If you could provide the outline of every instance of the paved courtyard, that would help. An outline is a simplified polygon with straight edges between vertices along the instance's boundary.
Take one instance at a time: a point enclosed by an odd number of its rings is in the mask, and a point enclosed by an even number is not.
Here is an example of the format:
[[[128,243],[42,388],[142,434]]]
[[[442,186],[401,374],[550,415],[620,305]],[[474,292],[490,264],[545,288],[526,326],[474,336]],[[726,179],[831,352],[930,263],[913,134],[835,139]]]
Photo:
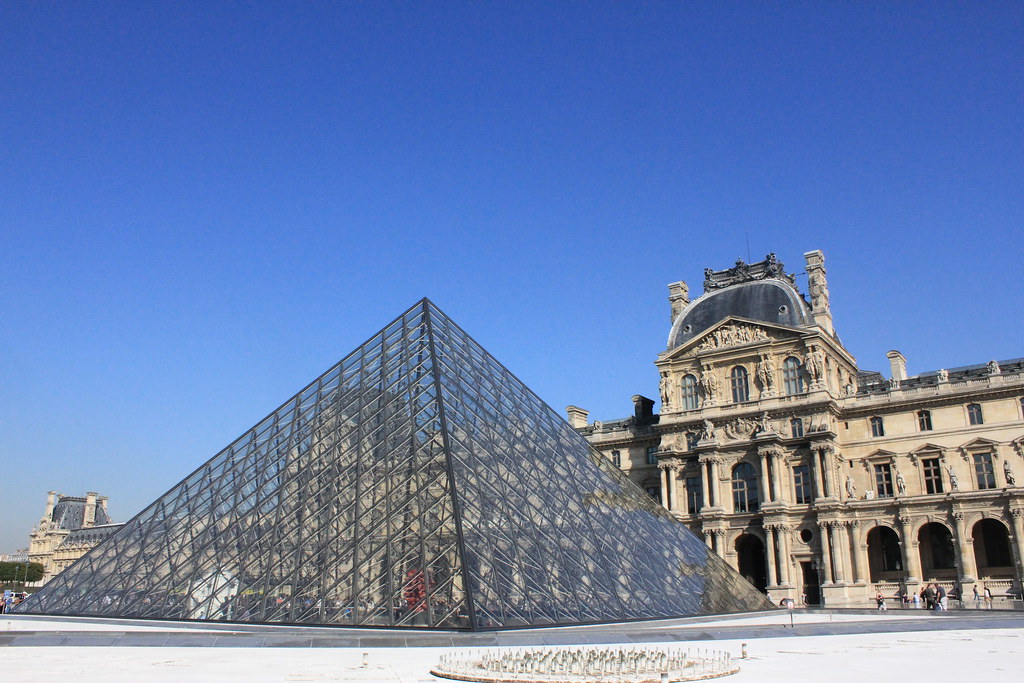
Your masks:
[[[913,680],[948,681],[1019,681],[1024,663],[1024,614],[1017,612],[933,613],[898,610],[887,614],[857,613],[797,612],[792,629],[785,613],[736,618],[703,619],[477,634],[407,634],[299,627],[250,627],[102,620],[0,616],[0,680],[27,681],[61,678],[101,677],[103,681],[143,681],[151,683],[178,681],[438,681],[428,673],[442,653],[476,647],[543,645],[557,646],[608,643],[667,645],[728,651],[738,658],[745,642],[749,658],[740,661],[742,671],[728,680],[764,683],[826,680],[830,683],[856,683],[898,676]],[[368,665],[362,666],[363,653],[368,653]]]

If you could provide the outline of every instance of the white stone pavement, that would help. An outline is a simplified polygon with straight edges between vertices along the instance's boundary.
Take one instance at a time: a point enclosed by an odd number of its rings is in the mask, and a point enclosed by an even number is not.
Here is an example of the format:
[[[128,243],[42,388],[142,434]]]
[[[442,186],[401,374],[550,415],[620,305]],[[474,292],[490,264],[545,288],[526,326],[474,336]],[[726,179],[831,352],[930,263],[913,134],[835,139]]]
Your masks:
[[[299,648],[75,647],[1,647],[0,652],[0,681],[18,683],[24,681],[91,680],[109,683],[124,681],[151,683],[223,681],[370,681],[412,683],[439,681],[428,672],[447,648],[369,649],[369,666],[362,667],[362,649]],[[730,683],[878,683],[888,679],[956,683],[1024,681],[1024,629],[993,629],[747,639],[748,659],[740,661],[741,672],[724,680]],[[67,622],[19,619],[13,628],[20,630],[70,630]],[[740,657],[741,642],[733,640],[692,642],[692,648],[724,650]],[[881,615],[837,615],[831,618],[836,621],[909,618],[908,614]],[[780,622],[772,616],[704,624],[736,625]],[[829,621],[829,614],[797,614],[799,622]],[[110,625],[75,625],[74,630],[125,630]],[[8,629],[9,621],[0,616],[0,633]],[[149,630],[172,630],[165,626],[155,626]],[[132,631],[147,629],[133,626]]]

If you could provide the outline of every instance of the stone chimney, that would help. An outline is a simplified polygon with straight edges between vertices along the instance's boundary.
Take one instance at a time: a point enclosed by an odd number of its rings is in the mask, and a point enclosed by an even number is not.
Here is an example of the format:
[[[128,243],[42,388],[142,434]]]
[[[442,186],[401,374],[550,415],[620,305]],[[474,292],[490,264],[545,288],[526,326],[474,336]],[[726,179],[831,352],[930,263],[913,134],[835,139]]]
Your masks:
[[[84,512],[83,527],[91,527],[95,526],[96,509],[98,494],[95,492],[88,492],[86,495],[86,502]]]
[[[824,256],[822,251],[817,250],[804,253],[808,278],[808,293],[811,297],[812,311],[814,322],[828,333],[834,335],[834,331],[829,301],[829,293],[827,281],[827,275],[824,265]]]
[[[51,521],[55,504],[56,497],[60,494],[52,490],[48,492],[47,502],[43,518],[43,520],[47,522]]]
[[[589,411],[575,406],[570,405],[566,408],[569,424],[575,429],[585,428],[587,426],[587,422]]]
[[[671,316],[670,323],[673,323],[680,314],[690,302],[688,295],[688,284],[684,281],[679,281],[668,285],[669,293],[669,300],[671,308]]]
[[[896,350],[891,350],[886,355],[890,362],[891,376],[893,380],[902,381],[907,378],[906,367],[906,359],[900,351]]]
[[[635,425],[642,426],[652,424],[654,421],[653,406],[654,408],[654,401],[646,397],[639,395],[635,395],[631,398],[634,404],[634,409]]]

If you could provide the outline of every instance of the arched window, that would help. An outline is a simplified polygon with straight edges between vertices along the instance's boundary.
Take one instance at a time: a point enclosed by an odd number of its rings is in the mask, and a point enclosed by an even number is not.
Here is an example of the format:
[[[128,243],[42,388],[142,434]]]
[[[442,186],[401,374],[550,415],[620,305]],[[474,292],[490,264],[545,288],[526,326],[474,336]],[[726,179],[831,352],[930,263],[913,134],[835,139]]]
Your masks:
[[[682,391],[681,402],[682,410],[696,410],[698,407],[698,386],[696,377],[692,374],[688,374],[683,377],[681,385],[681,393]]]
[[[749,391],[748,374],[746,370],[743,366],[735,366],[730,373],[732,397],[734,403],[742,403],[749,401]]]
[[[870,418],[870,423],[872,435],[874,437],[881,437],[885,435],[884,424],[883,418],[875,416]]]
[[[785,358],[783,365],[784,388],[787,395],[799,394],[803,392],[803,383],[800,374],[800,363],[798,359],[794,357]]]
[[[791,432],[792,438],[800,438],[804,436],[804,430],[803,423],[801,418],[794,418],[790,420]]]
[[[979,425],[983,424],[983,420],[982,407],[976,403],[972,403],[967,406],[968,417],[970,425]]]
[[[736,465],[732,471],[732,485],[734,504],[734,512],[756,512],[759,508],[757,477],[753,465],[743,462]]]

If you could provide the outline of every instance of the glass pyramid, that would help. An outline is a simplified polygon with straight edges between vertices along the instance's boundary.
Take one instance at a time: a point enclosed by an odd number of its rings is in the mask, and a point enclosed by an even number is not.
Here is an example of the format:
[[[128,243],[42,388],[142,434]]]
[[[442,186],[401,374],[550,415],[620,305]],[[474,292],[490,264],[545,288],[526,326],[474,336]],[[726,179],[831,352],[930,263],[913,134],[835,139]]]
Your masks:
[[[186,478],[21,605],[19,612],[145,618],[355,626],[488,629],[649,619],[768,608],[767,600],[590,446],[563,419],[425,298]]]

